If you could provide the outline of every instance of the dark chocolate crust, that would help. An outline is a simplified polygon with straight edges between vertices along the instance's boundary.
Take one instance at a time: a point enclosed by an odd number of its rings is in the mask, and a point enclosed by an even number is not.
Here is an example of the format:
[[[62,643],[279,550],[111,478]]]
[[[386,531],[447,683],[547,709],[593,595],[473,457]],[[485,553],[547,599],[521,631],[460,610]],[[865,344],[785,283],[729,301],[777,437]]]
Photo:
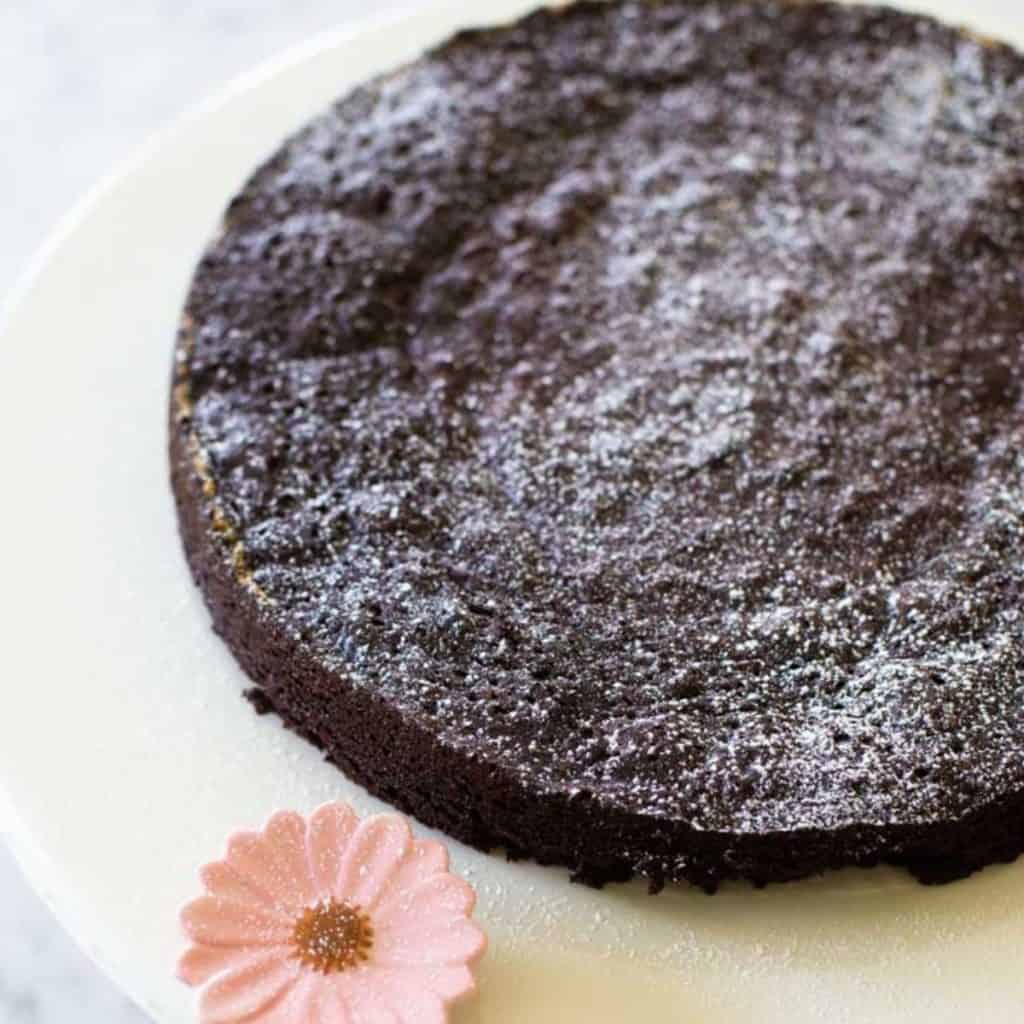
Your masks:
[[[724,878],[783,881],[841,865],[904,864],[924,881],[946,881],[1024,850],[1024,66],[1017,53],[906,13],[833,5],[657,0],[542,10],[512,27],[464,33],[406,69],[361,87],[287,142],[244,186],[196,272],[180,333],[171,415],[172,480],[186,554],[221,635],[257,685],[253,703],[276,712],[373,793],[468,843],[566,866],[592,884],[640,875],[714,888]]]

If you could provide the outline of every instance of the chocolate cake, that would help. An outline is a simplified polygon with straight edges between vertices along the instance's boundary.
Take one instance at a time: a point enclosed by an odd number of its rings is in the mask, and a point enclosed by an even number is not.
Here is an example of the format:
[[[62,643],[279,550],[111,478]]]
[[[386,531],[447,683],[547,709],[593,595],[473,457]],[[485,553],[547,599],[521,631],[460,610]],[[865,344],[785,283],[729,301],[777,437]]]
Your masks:
[[[638,875],[714,888],[722,879],[789,880],[841,865],[903,864],[923,881],[949,880],[1024,850],[1024,59],[1010,49],[898,11],[817,3],[658,0],[545,9],[512,26],[463,33],[408,67],[358,88],[289,140],[244,185],[197,270],[180,330],[170,428],[173,484],[187,557],[221,635],[257,685],[252,700],[321,747],[340,769],[389,802],[469,843],[564,866],[591,884]]]

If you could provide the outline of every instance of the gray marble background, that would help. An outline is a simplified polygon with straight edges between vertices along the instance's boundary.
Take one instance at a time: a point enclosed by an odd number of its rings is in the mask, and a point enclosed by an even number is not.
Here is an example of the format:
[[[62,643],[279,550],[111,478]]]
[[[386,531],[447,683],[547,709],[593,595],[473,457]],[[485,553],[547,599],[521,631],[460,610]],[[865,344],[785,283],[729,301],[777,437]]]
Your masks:
[[[402,0],[0,0],[0,265],[0,302],[55,222],[95,180],[113,168],[157,128],[241,72],[306,37],[367,14],[412,4]],[[146,1018],[105,980],[69,940],[25,882],[0,841],[0,1024],[144,1024]]]

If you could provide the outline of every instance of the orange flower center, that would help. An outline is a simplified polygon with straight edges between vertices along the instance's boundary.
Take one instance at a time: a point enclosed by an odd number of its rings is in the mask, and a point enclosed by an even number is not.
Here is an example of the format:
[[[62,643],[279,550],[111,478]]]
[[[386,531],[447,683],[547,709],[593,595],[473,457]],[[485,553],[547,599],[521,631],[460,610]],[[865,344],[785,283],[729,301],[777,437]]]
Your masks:
[[[373,943],[373,931],[369,918],[357,905],[329,900],[306,909],[296,921],[292,936],[292,942],[295,948],[293,955],[305,965],[320,973],[327,974],[349,969],[367,960]]]

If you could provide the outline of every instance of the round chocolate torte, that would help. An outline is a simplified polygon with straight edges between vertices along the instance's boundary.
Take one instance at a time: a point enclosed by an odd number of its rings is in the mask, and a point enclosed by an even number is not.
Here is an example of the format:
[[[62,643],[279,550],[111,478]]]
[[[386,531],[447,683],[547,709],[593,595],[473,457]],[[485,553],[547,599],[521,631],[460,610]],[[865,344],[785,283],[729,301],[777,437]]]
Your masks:
[[[171,413],[173,485],[186,554],[220,634],[256,684],[252,703],[277,714],[371,792],[465,842],[564,866],[591,884],[637,876],[714,888],[722,879],[789,880],[840,865],[903,864],[924,881],[946,881],[1024,850],[1024,58],[1007,48],[902,12],[818,3],[653,0],[578,4],[501,28],[463,33],[406,68],[360,87],[285,143],[246,183],[197,269],[180,329]]]

